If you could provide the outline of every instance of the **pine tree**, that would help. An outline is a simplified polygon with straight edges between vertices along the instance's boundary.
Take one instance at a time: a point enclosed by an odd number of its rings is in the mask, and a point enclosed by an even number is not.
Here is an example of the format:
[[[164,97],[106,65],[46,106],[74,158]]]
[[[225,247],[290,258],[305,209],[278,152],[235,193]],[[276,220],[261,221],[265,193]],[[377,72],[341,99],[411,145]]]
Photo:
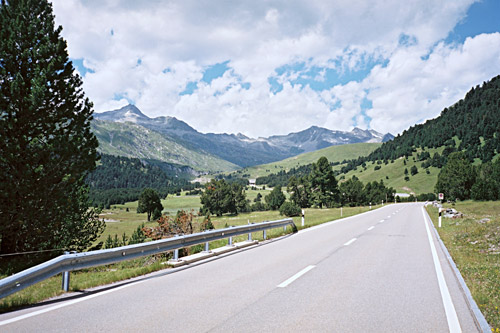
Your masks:
[[[163,207],[160,198],[157,192],[150,188],[144,189],[139,197],[138,205],[137,209],[137,213],[147,213],[147,220],[150,221],[152,214],[154,219],[160,218]]]
[[[339,201],[339,191],[337,181],[335,178],[332,168],[326,157],[321,157],[313,166],[312,172],[310,176],[311,190],[311,194],[314,205],[322,208],[323,206],[330,207],[336,202]]]
[[[441,170],[438,176],[438,180],[435,188],[437,193],[444,193],[445,197],[451,200],[457,199],[462,200],[469,199],[471,195],[471,189],[474,184],[476,177],[476,172],[473,166],[463,152],[456,152],[449,155],[447,163]]]
[[[273,188],[273,190],[269,194],[265,196],[265,200],[267,205],[268,205],[271,210],[278,210],[283,203],[285,202],[286,198],[282,191],[280,186],[277,186]]]
[[[52,6],[45,0],[0,0],[0,141],[2,145],[0,156],[0,221],[1,253],[56,248],[63,248],[81,251],[87,248],[104,229],[104,222],[98,220],[98,210],[89,209],[87,189],[84,183],[84,176],[95,167],[97,140],[90,130],[90,122],[92,118],[92,104],[84,95],[81,78],[74,72],[73,64],[69,61],[65,40],[60,36],[62,27],[55,27]]]

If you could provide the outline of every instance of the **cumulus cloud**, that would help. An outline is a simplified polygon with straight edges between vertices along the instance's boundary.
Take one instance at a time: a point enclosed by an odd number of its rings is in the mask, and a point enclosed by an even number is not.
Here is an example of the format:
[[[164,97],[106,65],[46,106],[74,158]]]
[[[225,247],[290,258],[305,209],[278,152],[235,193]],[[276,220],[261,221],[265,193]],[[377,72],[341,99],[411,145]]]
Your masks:
[[[396,134],[417,122],[437,116],[441,110],[463,96],[470,87],[490,78],[500,72],[500,42],[498,33],[481,35],[466,39],[463,44],[446,44],[443,40],[464,17],[473,0],[437,1],[431,0],[367,2],[358,0],[322,1],[269,1],[261,0],[249,2],[179,1],[160,0],[144,2],[125,0],[103,1],[53,0],[57,23],[62,25],[71,59],[81,59],[88,70],[83,77],[85,91],[98,112],[120,107],[132,102],[149,116],[175,116],[203,132],[243,133],[253,137],[281,134],[302,130],[313,125],[345,130],[358,126]],[[226,61],[228,69],[221,76],[209,81],[203,79],[206,68]]]

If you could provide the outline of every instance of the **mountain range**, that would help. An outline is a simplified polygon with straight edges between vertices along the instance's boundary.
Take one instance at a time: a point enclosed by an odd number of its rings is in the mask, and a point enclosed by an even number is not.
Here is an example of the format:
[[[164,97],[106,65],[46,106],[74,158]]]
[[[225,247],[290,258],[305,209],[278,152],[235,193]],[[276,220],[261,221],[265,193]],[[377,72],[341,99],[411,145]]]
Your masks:
[[[265,138],[250,138],[242,134],[228,134],[200,133],[186,123],[173,117],[161,117],[151,118],[145,115],[135,105],[128,105],[120,109],[94,114],[93,130],[99,140],[101,152],[110,154],[130,157],[147,158],[183,165],[191,166],[194,170],[211,172],[218,171],[228,171],[243,167],[251,166],[278,161],[290,157],[335,145],[368,142],[385,142],[395,138],[389,133],[384,135],[373,130],[364,130],[356,128],[349,132],[331,130],[315,126],[299,132]]]

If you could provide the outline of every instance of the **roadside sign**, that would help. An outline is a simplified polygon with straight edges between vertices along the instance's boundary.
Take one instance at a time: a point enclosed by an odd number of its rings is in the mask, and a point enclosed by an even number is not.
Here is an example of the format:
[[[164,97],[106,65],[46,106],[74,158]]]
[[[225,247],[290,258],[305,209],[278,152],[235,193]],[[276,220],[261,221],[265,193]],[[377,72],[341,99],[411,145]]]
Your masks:
[[[444,193],[440,193],[438,194],[439,200],[443,200],[444,198]]]

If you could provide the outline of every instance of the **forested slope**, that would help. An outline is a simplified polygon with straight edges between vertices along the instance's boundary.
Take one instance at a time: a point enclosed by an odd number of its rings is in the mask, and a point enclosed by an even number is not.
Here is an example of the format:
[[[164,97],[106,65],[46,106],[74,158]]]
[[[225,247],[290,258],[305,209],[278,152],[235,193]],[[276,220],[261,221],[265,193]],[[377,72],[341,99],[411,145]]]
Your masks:
[[[170,193],[175,193],[183,189],[191,189],[197,186],[192,184],[186,179],[174,176],[170,177],[167,174],[159,165],[142,161],[138,159],[102,154],[101,156],[100,163],[94,171],[87,176],[86,182],[90,187],[90,199],[94,205],[101,205],[106,207],[112,204],[123,203],[137,200],[142,190],[147,187],[157,190],[163,197]]]

